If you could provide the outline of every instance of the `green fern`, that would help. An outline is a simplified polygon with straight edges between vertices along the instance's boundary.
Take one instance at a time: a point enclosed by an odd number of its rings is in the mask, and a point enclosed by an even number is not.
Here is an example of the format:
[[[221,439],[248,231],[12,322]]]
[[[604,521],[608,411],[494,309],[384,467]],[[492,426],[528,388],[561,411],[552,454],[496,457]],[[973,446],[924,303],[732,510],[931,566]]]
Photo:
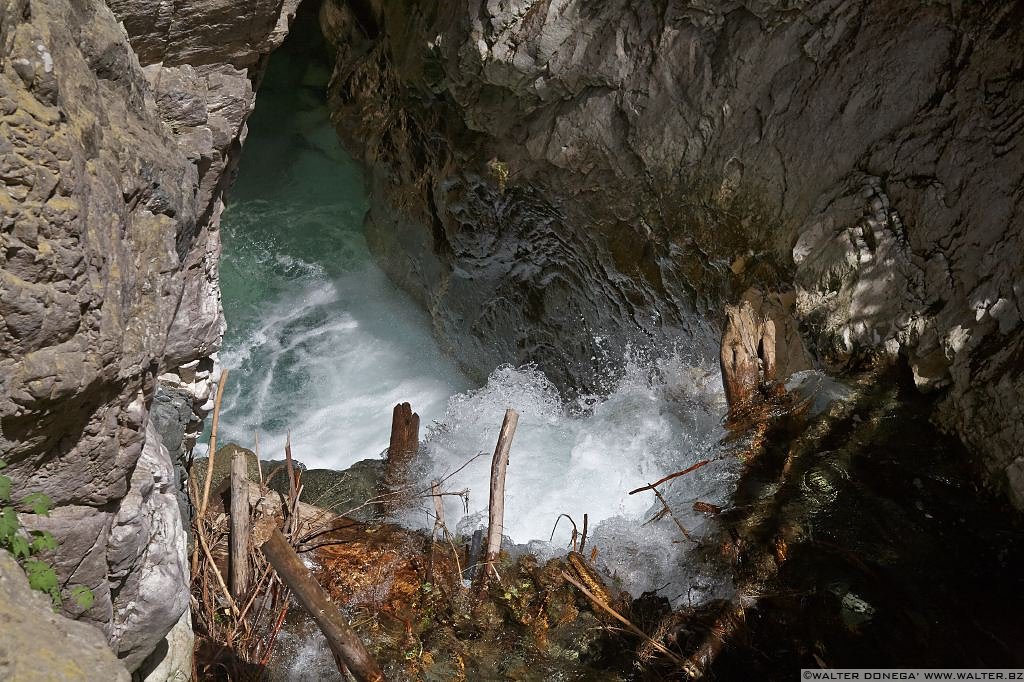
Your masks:
[[[9,551],[24,569],[31,588],[49,595],[56,609],[63,603],[57,574],[50,564],[33,556],[38,553],[57,549],[58,543],[51,533],[43,531],[23,531],[16,511],[12,505],[12,483],[9,477],[0,475],[0,538],[0,548]],[[42,492],[34,492],[25,496],[23,503],[29,506],[35,515],[48,516],[52,506],[52,500]],[[77,586],[71,589],[71,597],[82,610],[88,610],[95,600],[92,591],[84,586]],[[6,468],[7,463],[0,459],[0,470]]]

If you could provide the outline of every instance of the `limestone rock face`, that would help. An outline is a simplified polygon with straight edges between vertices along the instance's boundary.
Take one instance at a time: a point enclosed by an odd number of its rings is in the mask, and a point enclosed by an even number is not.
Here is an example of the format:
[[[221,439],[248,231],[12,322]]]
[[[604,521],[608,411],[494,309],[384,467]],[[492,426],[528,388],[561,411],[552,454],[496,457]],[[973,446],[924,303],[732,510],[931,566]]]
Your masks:
[[[3,153],[0,189],[0,278],[0,348],[0,445],[17,498],[36,490],[47,494],[56,506],[48,518],[22,517],[26,525],[51,531],[61,544],[52,559],[65,589],[83,584],[97,597],[89,611],[73,614],[112,635],[118,579],[111,579],[122,559],[111,553],[111,525],[129,491],[145,439],[148,410],[169,329],[186,283],[183,266],[197,240],[196,169],[178,149],[159,116],[148,85],[128,41],[111,12],[101,2],[69,3],[59,1],[43,3],[13,2],[1,6],[4,31],[0,45],[0,101]]]
[[[129,491],[113,518],[107,548],[107,579],[111,587],[113,607],[110,635],[111,645],[132,671],[151,653],[187,609],[189,601],[189,580],[186,531],[182,523],[177,500],[177,479],[174,466],[151,421],[147,431],[146,444],[132,475]]]
[[[0,7],[0,452],[18,500],[35,491],[46,493],[56,505],[49,517],[37,518],[22,509],[23,524],[51,531],[61,544],[51,558],[65,590],[83,584],[96,595],[92,608],[82,613],[66,603],[68,613],[99,626],[131,669],[139,665],[178,620],[187,604],[187,573],[173,467],[156,430],[146,427],[159,376],[173,376],[189,397],[187,428],[193,436],[210,405],[212,360],[224,329],[216,270],[220,247],[217,224],[254,100],[254,87],[262,57],[282,41],[296,1],[262,3],[254,16],[250,2],[150,3],[139,0],[105,3],[100,0],[2,0]],[[169,22],[167,31],[149,31],[139,17]]]
[[[113,682],[128,682],[131,678],[127,670],[108,647],[102,632],[93,626],[54,613],[49,598],[38,592],[31,590],[24,572],[9,553],[0,549],[0,620],[3,624],[4,635],[0,640],[0,678],[7,680],[19,680],[38,682],[59,682],[105,680]]]
[[[663,346],[680,343],[697,356],[717,346],[719,331],[706,324],[750,286],[792,297],[796,321],[820,364],[839,371],[865,352],[885,351],[909,363],[922,390],[937,391],[942,422],[984,457],[997,480],[1008,481],[1010,463],[1024,454],[1019,396],[1024,392],[1024,167],[1021,163],[1024,27],[1016,4],[863,0],[632,3],[571,0],[493,0],[476,5],[414,1],[349,3],[326,0],[320,22],[338,50],[331,102],[340,132],[371,166],[370,240],[396,280],[422,296],[440,333],[472,369],[534,359],[561,385],[592,387],[594,358],[615,357],[608,337]]]

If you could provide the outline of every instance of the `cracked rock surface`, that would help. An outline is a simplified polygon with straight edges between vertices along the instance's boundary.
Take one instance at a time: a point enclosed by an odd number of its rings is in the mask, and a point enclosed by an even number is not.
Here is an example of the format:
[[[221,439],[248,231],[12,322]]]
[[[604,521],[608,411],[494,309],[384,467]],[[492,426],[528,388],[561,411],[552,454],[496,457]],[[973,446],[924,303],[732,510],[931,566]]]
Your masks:
[[[50,531],[61,544],[51,557],[65,591],[82,585],[94,592],[94,604],[84,612],[66,600],[65,613],[98,626],[127,666],[134,670],[178,621],[187,604],[188,577],[173,462],[148,418],[160,376],[187,367],[192,387],[196,425],[209,394],[209,382],[195,381],[196,369],[217,350],[223,330],[217,273],[220,245],[217,225],[254,99],[254,83],[265,55],[282,41],[297,0],[263,2],[255,9],[248,2],[150,3],[139,0],[0,0],[0,455],[7,463],[16,502],[32,492],[44,492],[55,504],[49,517],[37,517],[19,508],[24,525]]]
[[[1024,393],[1024,163],[1024,11],[1018,2],[979,3],[858,0],[611,1],[596,4],[573,0],[489,0],[479,3],[325,2],[320,23],[338,51],[330,101],[340,133],[371,167],[370,240],[393,277],[427,304],[441,339],[478,373],[498,362],[535,361],[564,388],[594,389],[601,358],[621,355],[624,345],[679,346],[700,359],[717,346],[722,308],[753,286],[794,299],[794,318],[820,366],[839,372],[868,352],[885,352],[908,363],[921,390],[935,392],[940,425],[957,433],[1019,504],[1023,502],[1024,428],[1019,397]]]

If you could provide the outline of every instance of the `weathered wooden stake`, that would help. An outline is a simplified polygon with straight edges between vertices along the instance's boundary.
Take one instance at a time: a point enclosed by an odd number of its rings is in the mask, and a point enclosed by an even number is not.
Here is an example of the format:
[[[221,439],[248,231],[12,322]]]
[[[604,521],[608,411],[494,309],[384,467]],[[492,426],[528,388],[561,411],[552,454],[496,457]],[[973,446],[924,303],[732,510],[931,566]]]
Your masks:
[[[289,483],[289,493],[288,498],[290,503],[295,499],[297,487],[292,455],[290,439],[290,430],[286,437],[285,451],[286,461],[286,467]]]
[[[276,528],[261,549],[282,580],[321,629],[336,659],[341,661],[359,682],[383,682],[385,678],[379,667],[355,632],[349,627],[341,613],[324,590],[313,577],[280,531]]]
[[[414,455],[418,448],[419,438],[419,415],[413,412],[410,403],[407,402],[395,405],[393,412],[392,428],[388,452],[388,461],[393,460],[397,463],[406,461]]]
[[[503,522],[505,477],[511,443],[517,426],[518,414],[514,409],[507,409],[502,424],[492,461],[490,482],[489,515],[485,562],[489,570],[482,573],[484,582],[489,574],[497,575],[494,565],[498,557],[502,540]]]
[[[231,522],[230,551],[231,585],[233,596],[237,600],[247,593],[249,580],[249,563],[248,559],[250,526],[250,506],[248,482],[248,464],[245,452],[240,450],[234,453],[231,464],[230,483],[230,518]]]
[[[440,487],[440,483],[437,479],[431,482],[431,491],[435,512],[435,522],[433,531],[435,536],[438,530],[443,528],[445,524],[444,518],[443,499]]]
[[[409,467],[419,447],[419,415],[413,412],[409,402],[394,405],[390,441],[385,462],[383,481],[380,492],[385,501],[383,507],[386,512],[396,511],[401,505],[402,497],[400,493],[407,488]]]

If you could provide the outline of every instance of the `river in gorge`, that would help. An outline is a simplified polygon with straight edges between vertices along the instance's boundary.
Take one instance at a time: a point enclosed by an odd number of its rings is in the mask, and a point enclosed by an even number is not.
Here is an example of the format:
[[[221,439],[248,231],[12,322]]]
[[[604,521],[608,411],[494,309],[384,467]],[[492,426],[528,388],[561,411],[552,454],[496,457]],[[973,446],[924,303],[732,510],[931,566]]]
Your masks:
[[[606,394],[566,399],[536,367],[494,366],[483,384],[468,378],[434,340],[430,316],[385,276],[367,247],[362,224],[369,203],[360,166],[341,148],[324,102],[329,73],[311,13],[300,14],[290,38],[269,62],[222,227],[221,288],[228,327],[219,361],[229,372],[218,439],[252,448],[258,435],[261,458],[280,459],[289,433],[296,458],[311,468],[344,470],[360,460],[384,457],[394,404],[409,401],[421,417],[421,448],[413,468],[416,483],[442,478],[445,492],[468,491],[468,499],[445,496],[445,520],[465,540],[486,523],[490,458],[506,407],[520,412],[506,483],[505,532],[512,550],[545,558],[568,551],[571,527],[560,515],[589,519],[588,553],[597,549],[596,566],[635,596],[650,590],[689,616],[739,595],[752,604],[746,632],[717,663],[721,679],[782,679],[810,660],[832,664],[957,665],[1018,660],[1024,543],[1017,518],[973,485],[966,451],[930,424],[932,405],[897,368],[861,371],[839,382],[804,372],[786,385],[808,400],[770,424],[756,459],[744,460],[722,424],[726,413],[719,369],[696,361],[687,348],[664,349],[660,355],[630,350],[606,373],[620,378]],[[277,671],[288,680],[320,679],[335,667],[320,638],[296,626],[284,643]],[[653,494],[628,492],[708,458],[711,463],[659,487],[676,518],[665,515]],[[416,529],[433,527],[433,505],[425,499],[393,513],[393,519]],[[725,508],[713,521],[692,509],[695,500]],[[569,663],[557,679],[581,679]],[[699,542],[684,541],[676,520]],[[760,570],[774,577],[750,582]]]
[[[563,518],[549,544],[559,514],[570,514],[578,525],[587,513],[592,546],[601,547],[601,563],[635,594],[661,586],[669,598],[693,597],[702,582],[687,574],[679,557],[678,528],[665,520],[643,525],[658,509],[652,496],[627,492],[694,463],[717,447],[725,408],[717,368],[688,365],[684,349],[656,358],[636,353],[623,359],[625,370],[611,393],[567,402],[541,372],[531,367],[496,366],[484,386],[474,385],[439,348],[432,335],[429,316],[384,276],[369,253],[361,225],[368,204],[360,168],[339,145],[324,102],[329,73],[314,41],[292,41],[271,60],[249,128],[239,172],[223,222],[222,293],[228,329],[219,359],[230,370],[218,438],[252,447],[258,433],[261,457],[280,458],[289,431],[295,456],[308,466],[342,470],[361,459],[381,457],[389,439],[392,406],[407,400],[420,415],[425,440],[418,469],[426,479],[441,478],[447,491],[468,490],[468,505],[456,496],[445,498],[448,524],[465,535],[485,524],[490,457],[506,407],[521,413],[507,477],[505,535],[541,555],[565,550],[572,528]],[[694,499],[721,504],[736,472],[723,462],[665,488],[667,496],[687,502],[682,520],[699,532],[704,517],[688,511]],[[408,525],[429,527],[434,523],[426,505],[402,515]]]

